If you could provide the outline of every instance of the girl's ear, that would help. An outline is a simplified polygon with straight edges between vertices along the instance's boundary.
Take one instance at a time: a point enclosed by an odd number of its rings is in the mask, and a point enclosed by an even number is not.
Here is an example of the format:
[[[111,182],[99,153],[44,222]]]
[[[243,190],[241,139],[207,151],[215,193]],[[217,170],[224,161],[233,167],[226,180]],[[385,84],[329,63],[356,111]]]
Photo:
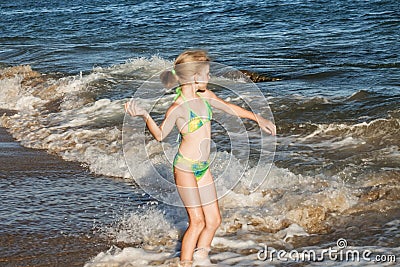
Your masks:
[[[196,74],[194,74],[193,79],[196,85],[197,83],[198,85],[198,77],[199,79],[198,75],[199,76],[196,72]]]

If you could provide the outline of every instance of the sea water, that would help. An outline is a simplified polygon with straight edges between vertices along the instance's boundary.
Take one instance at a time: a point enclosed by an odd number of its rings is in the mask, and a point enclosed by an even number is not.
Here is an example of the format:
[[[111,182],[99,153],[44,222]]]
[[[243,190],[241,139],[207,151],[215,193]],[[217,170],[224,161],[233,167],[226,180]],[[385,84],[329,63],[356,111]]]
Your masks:
[[[136,156],[130,161],[136,172],[129,171],[123,149],[124,104],[151,77],[172,66],[175,57],[187,48],[207,49],[214,61],[239,69],[249,70],[276,80],[256,84],[267,100],[278,130],[277,139],[266,139],[276,143],[276,152],[265,182],[251,195],[245,185],[238,185],[219,201],[223,220],[214,240],[210,259],[222,266],[295,265],[294,259],[263,261],[256,257],[265,245],[276,250],[313,249],[318,253],[327,248],[337,248],[337,239],[346,238],[348,249],[371,250],[374,254],[399,255],[399,143],[400,137],[399,98],[399,3],[394,1],[242,1],[238,3],[202,1],[194,3],[187,1],[53,1],[49,3],[25,1],[0,3],[0,108],[8,111],[1,121],[17,142],[2,141],[1,185],[3,198],[1,214],[2,261],[10,265],[56,263],[66,266],[76,258],[81,266],[141,266],[174,264],[187,219],[183,208],[168,205],[148,195],[140,186],[140,179],[150,179],[148,166],[140,161],[152,151],[152,159],[166,178],[172,175],[169,163],[162,159],[163,149],[148,136],[147,151],[133,150]],[[224,156],[230,151],[228,138],[218,123],[213,123],[212,138],[217,147],[213,172],[216,177],[222,172]],[[173,98],[173,92],[165,90],[153,112],[159,122]],[[218,96],[239,104],[241,99],[257,103],[258,99],[250,94],[238,98],[226,91],[215,89]],[[377,264],[377,262],[333,260],[325,257],[324,264]],[[232,177],[239,173],[249,174],[239,160],[230,169]],[[214,83],[226,81],[226,77],[211,73]],[[256,132],[256,125],[246,122],[250,133]],[[57,254],[53,247],[66,251],[64,256]],[[42,152],[53,154],[58,158],[46,158]],[[44,243],[40,248],[24,243]],[[318,262],[308,260],[306,264],[318,266]],[[237,84],[244,81],[228,80]],[[20,159],[16,165],[11,159]],[[58,162],[47,166],[45,162]]]

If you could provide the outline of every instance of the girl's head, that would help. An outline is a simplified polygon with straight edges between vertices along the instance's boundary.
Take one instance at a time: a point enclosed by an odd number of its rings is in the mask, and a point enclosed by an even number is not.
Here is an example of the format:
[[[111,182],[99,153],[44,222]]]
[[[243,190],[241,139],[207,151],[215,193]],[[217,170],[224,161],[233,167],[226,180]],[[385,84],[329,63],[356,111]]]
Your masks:
[[[200,50],[189,50],[191,51],[186,51],[179,55],[175,61],[173,71],[165,71],[161,73],[160,77],[162,82],[166,88],[170,88],[174,86],[178,83],[182,85],[194,82],[198,84],[200,90],[204,90],[206,86],[209,79],[209,58],[206,51]]]

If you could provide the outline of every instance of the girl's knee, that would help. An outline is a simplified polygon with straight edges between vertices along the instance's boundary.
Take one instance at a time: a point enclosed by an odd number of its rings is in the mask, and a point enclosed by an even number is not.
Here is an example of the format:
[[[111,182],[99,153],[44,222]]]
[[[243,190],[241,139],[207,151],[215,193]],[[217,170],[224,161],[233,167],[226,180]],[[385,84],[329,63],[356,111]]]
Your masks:
[[[214,229],[217,229],[221,224],[222,220],[220,215],[216,216],[212,218],[207,218],[206,227]]]
[[[190,227],[194,228],[198,230],[202,230],[205,226],[206,225],[204,217],[200,216],[196,216],[196,217],[190,219],[189,223],[189,227]]]

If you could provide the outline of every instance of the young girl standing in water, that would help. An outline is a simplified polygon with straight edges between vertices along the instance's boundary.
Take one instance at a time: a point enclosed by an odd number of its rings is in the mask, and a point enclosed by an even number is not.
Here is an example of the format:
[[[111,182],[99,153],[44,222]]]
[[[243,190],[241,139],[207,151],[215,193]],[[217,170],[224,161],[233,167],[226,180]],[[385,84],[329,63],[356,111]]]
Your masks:
[[[158,126],[148,112],[140,108],[132,101],[125,104],[125,110],[132,116],[142,116],[149,130],[157,141],[162,141],[171,131],[175,124],[178,128],[181,136],[181,142],[173,163],[176,186],[187,212],[189,220],[189,225],[183,237],[180,259],[180,266],[191,266],[194,259],[196,265],[208,266],[211,264],[208,257],[212,240],[217,229],[221,222],[221,217],[213,177],[209,168],[210,143],[211,133],[212,107],[233,115],[253,120],[257,122],[261,129],[270,134],[275,135],[276,131],[275,125],[270,121],[238,106],[223,100],[206,88],[210,78],[209,73],[209,58],[206,52],[201,50],[183,52],[175,61],[173,70],[163,72],[160,77],[164,85],[169,88],[178,83],[177,94],[173,102],[166,112],[163,122]]]

